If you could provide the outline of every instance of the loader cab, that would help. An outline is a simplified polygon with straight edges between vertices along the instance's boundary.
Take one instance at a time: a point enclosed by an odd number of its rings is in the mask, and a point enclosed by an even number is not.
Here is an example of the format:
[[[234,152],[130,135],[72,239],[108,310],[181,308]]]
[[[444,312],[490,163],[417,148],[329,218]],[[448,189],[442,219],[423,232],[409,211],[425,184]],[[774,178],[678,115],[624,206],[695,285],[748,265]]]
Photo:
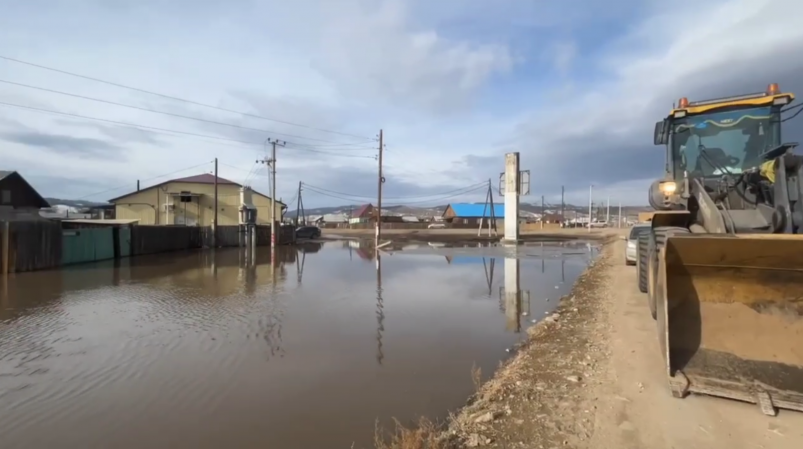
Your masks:
[[[758,166],[764,161],[763,153],[781,144],[780,110],[795,100],[792,93],[781,93],[777,84],[771,84],[765,92],[711,100],[691,102],[682,97],[676,106],[664,120],[655,124],[654,143],[666,147],[666,179],[680,182],[686,174],[690,177],[717,178],[727,174],[738,175],[744,171]]]

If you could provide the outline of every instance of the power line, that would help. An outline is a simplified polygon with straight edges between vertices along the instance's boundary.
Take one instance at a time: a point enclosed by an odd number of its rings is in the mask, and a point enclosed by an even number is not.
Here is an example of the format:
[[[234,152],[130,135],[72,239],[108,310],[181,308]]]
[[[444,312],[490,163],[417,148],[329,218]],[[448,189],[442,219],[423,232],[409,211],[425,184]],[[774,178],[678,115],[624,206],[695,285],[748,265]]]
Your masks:
[[[402,205],[417,204],[435,202],[457,197],[483,189],[487,188],[487,182],[481,185],[465,188],[460,192],[452,195],[445,196],[438,198],[434,198],[418,201],[407,201],[403,203],[391,204],[391,206],[396,205]],[[338,195],[316,190],[316,189],[304,184],[310,191],[326,196],[351,202],[359,202],[361,198],[350,198],[342,195]]]
[[[213,163],[215,161],[208,161],[203,163],[188,167],[180,169],[164,174],[141,180],[139,181],[145,182],[173,175],[174,174],[186,171],[203,166],[209,164]],[[87,198],[109,192],[117,190],[130,186],[130,183],[125,183],[127,184],[104,190],[91,194],[76,199],[79,200]]]
[[[208,139],[213,139],[244,144],[246,145],[261,146],[261,143],[240,140],[218,136],[195,133],[150,126],[101,118],[34,107],[4,102],[0,102],[0,105],[25,109],[36,112],[59,115],[114,124],[120,126],[124,126],[136,129],[178,134],[182,137],[192,137]],[[299,148],[293,148],[299,151],[305,151],[314,153],[334,155],[341,157],[374,159],[370,156],[352,155],[311,149]]]
[[[343,145],[341,143],[329,140],[320,139],[278,132],[212,120],[159,110],[133,105],[77,94],[26,84],[0,79],[1,83],[67,96],[117,106],[174,117],[180,118],[239,129],[274,135],[280,135],[297,138],[316,141],[333,143],[339,145]]]
[[[428,194],[409,196],[390,197],[383,195],[383,199],[417,199],[430,197],[434,197],[452,194],[456,192],[481,186],[487,186],[487,182],[484,182],[458,188],[443,192]],[[338,195],[355,197],[356,198],[374,198],[374,196],[366,195],[358,195],[341,192],[303,183],[303,186],[329,193]]]
[[[259,115],[233,110],[191,100],[151,91],[135,87],[125,85],[64,70],[59,69],[0,55],[0,59],[30,66],[63,74],[105,84],[138,92],[195,105],[250,117],[308,129],[371,141],[373,139],[358,135],[304,125],[270,118]]]

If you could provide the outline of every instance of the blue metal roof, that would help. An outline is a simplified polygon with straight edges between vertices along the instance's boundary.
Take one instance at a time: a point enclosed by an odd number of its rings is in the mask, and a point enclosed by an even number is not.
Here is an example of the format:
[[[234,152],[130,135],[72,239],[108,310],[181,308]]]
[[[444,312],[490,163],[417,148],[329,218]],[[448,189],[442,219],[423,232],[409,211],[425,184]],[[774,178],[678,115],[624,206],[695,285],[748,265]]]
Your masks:
[[[490,205],[482,203],[477,204],[467,203],[454,203],[449,205],[452,209],[456,217],[465,218],[491,217],[491,210]],[[504,218],[504,204],[494,204],[493,211],[495,218],[500,219]]]

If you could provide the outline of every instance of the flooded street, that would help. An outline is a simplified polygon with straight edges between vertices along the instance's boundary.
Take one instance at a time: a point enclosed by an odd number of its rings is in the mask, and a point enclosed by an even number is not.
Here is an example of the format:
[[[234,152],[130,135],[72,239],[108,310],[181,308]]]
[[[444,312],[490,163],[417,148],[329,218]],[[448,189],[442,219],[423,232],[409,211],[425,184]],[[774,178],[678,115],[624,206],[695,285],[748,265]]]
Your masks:
[[[534,243],[514,248],[417,244],[382,252],[378,262],[372,250],[355,241],[333,241],[278,251],[276,271],[271,269],[269,249],[260,248],[254,264],[246,264],[238,250],[146,256],[109,263],[78,266],[68,270],[21,274],[0,285],[0,427],[3,449],[56,447],[67,448],[335,448],[370,448],[376,420],[389,425],[393,416],[404,423],[423,415],[438,418],[463,404],[474,389],[470,373],[475,364],[488,377],[515,343],[526,337],[525,329],[554,308],[595,255],[598,248],[584,242]]]

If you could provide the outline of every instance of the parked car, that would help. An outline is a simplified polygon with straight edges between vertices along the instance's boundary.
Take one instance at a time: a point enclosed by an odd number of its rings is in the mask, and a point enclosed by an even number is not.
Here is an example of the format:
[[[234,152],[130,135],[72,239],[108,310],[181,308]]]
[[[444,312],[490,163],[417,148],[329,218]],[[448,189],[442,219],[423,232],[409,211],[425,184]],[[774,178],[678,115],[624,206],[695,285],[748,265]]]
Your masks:
[[[639,236],[651,229],[651,223],[641,223],[635,225],[631,228],[627,238],[626,239],[627,242],[625,252],[625,257],[626,265],[636,265],[637,261],[637,249]]]
[[[310,239],[319,238],[321,235],[321,231],[319,227],[315,226],[303,226],[296,229],[295,234],[297,239]]]
[[[442,223],[432,223],[427,226],[427,229],[444,229],[446,228],[446,224]]]

